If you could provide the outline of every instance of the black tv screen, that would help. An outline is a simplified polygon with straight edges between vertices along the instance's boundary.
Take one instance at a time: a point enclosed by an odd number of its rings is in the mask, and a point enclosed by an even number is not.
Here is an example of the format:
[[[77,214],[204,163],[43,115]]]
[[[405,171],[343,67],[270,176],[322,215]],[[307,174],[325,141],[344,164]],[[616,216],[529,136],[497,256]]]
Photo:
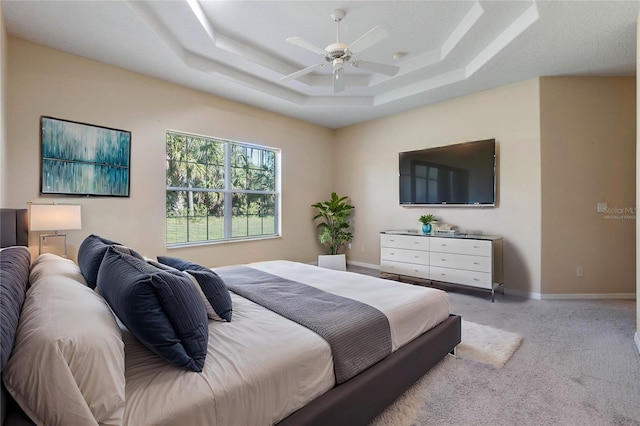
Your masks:
[[[495,139],[483,140],[399,153],[399,204],[495,206],[496,194],[496,146]]]

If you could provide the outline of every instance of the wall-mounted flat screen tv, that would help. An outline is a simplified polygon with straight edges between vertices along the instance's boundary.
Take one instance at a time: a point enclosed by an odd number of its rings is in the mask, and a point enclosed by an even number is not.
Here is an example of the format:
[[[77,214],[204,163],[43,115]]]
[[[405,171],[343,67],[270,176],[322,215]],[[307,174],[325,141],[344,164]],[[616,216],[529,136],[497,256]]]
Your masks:
[[[496,143],[494,138],[439,147],[403,152],[399,153],[399,201],[401,205],[433,205],[496,206]]]

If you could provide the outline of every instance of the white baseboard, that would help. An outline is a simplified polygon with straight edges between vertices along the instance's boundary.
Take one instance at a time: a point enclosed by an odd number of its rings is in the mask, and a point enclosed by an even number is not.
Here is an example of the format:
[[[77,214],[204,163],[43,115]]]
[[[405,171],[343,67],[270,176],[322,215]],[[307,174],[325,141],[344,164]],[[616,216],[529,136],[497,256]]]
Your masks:
[[[559,299],[563,300],[580,299],[613,299],[636,300],[636,293],[587,293],[585,294],[542,294],[542,299],[547,300]]]
[[[362,262],[351,261],[347,260],[347,264],[350,265],[362,267],[379,270],[380,269],[380,265],[372,264],[370,264]]]
[[[537,300],[541,300],[541,298],[542,298],[540,293],[529,292],[505,288],[505,294],[520,297]]]
[[[636,333],[634,335],[634,340],[637,347],[639,354],[640,352],[640,338],[638,334],[638,331],[636,331]]]
[[[537,300],[578,300],[582,299],[605,300],[636,300],[636,293],[598,293],[554,294],[547,294],[523,291],[505,288],[505,294]]]

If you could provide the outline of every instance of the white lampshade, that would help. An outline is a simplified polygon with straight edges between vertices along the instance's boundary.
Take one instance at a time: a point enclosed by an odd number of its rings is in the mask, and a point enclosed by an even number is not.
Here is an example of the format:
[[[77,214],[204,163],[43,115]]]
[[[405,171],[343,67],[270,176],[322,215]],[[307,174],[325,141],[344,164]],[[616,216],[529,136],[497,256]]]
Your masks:
[[[47,231],[70,230],[76,230],[81,229],[81,206],[77,205],[40,204],[39,204],[31,204],[30,208],[29,223],[29,231]]]

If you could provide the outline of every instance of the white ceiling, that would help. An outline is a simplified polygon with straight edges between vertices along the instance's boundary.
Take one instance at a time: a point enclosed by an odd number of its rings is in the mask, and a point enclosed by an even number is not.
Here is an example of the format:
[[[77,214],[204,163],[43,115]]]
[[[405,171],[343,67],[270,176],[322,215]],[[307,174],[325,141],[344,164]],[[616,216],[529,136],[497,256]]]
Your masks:
[[[289,1],[220,1],[198,0],[160,1],[24,1],[2,0],[2,12],[8,33],[33,42],[294,117],[330,128],[337,128],[537,76],[583,75],[636,75],[636,23],[640,9],[640,1]],[[340,40],[348,44],[375,26],[384,27],[391,35],[358,55],[359,59],[400,66],[399,74],[389,77],[346,65],[347,90],[338,94],[333,93],[330,65],[296,80],[282,82],[281,77],[323,61],[323,57],[286,42],[286,38],[296,35],[321,48],[336,42],[336,24],[330,16],[334,9],[342,9],[347,13],[340,25]],[[393,52],[407,52],[403,58],[394,61]]]

